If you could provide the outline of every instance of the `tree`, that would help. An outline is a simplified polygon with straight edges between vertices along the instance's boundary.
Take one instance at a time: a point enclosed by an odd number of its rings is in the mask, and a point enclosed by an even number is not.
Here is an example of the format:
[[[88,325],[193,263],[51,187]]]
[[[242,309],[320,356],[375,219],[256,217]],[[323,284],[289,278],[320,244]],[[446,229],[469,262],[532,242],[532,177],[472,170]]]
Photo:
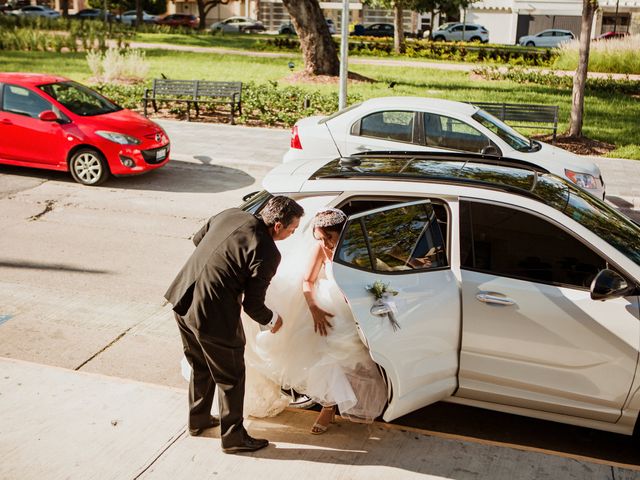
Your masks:
[[[583,6],[580,37],[579,44],[579,60],[577,70],[573,82],[572,105],[569,132],[569,136],[574,137],[581,137],[582,133],[584,106],[584,94],[587,77],[592,25],[595,12],[599,8],[598,0],[583,0]]]
[[[312,75],[323,75],[338,76],[340,65],[335,44],[332,38],[318,0],[283,0],[283,3],[289,14],[294,27],[299,36],[306,72]]]
[[[199,19],[199,24],[198,28],[203,31],[206,27],[206,18],[209,12],[214,8],[221,4],[225,5],[228,4],[229,0],[197,0],[198,11]]]

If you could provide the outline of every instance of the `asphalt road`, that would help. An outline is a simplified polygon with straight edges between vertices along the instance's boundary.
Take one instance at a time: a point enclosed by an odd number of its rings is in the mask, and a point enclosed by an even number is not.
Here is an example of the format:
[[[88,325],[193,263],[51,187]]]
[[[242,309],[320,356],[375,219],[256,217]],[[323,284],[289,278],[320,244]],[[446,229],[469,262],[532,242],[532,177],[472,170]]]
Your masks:
[[[239,203],[244,194],[259,189],[261,178],[277,163],[288,146],[288,131],[162,121],[173,141],[173,160],[164,168],[140,177],[113,179],[100,187],[88,188],[75,184],[67,174],[0,166],[0,280],[0,356],[183,388],[186,387],[178,369],[182,351],[170,310],[161,295],[193,248],[188,239],[212,213]],[[629,437],[443,403],[439,403],[397,420],[399,424],[483,440],[521,445],[626,464],[640,465],[640,448]],[[636,189],[626,164],[607,160],[606,179],[617,201],[629,208],[636,207]]]

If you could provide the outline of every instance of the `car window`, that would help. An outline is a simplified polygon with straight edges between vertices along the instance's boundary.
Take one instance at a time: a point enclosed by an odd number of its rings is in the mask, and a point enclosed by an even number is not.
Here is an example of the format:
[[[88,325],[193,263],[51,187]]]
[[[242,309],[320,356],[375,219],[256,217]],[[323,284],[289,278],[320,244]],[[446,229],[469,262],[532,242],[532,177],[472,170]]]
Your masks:
[[[554,36],[553,35],[553,33],[555,33],[550,31],[548,32],[544,32],[539,35],[542,37]]]
[[[598,271],[608,267],[606,261],[580,241],[558,226],[538,216],[512,208],[477,202],[460,201],[460,251],[462,268],[499,276],[514,278],[532,282],[565,286],[587,290]]]
[[[445,244],[434,208],[430,203],[421,202],[403,205],[354,217],[347,223],[335,258],[340,262],[364,269],[382,272],[409,272],[448,267]]]
[[[425,142],[427,146],[459,150],[478,153],[486,146],[491,145],[491,141],[486,136],[470,125],[460,120],[441,115],[424,112],[423,120],[425,135]]]
[[[39,86],[39,88],[51,97],[55,99],[75,114],[83,116],[94,116],[114,112],[123,109],[96,92],[80,84],[70,81],[65,81]]]
[[[28,116],[36,119],[40,113],[47,110],[52,110],[52,104],[31,90],[15,85],[5,85],[2,97],[2,110],[13,113]]]
[[[410,142],[413,140],[413,125],[414,113],[403,111],[386,111],[375,113],[362,118],[360,125],[360,135],[377,138]]]

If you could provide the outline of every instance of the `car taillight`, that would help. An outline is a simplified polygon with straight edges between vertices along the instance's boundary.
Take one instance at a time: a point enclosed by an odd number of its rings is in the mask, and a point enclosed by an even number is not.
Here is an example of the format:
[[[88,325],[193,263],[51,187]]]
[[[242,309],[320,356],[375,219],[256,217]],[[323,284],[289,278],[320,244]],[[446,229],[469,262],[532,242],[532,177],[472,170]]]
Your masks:
[[[302,149],[302,147],[299,136],[298,131],[298,127],[294,125],[292,128],[291,135],[290,147],[294,149]]]

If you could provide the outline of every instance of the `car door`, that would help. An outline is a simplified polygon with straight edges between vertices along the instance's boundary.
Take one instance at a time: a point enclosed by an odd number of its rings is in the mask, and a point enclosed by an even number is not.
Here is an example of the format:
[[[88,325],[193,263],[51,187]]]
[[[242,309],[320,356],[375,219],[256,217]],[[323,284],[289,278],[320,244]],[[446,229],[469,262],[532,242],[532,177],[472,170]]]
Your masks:
[[[443,233],[431,202],[424,200],[399,204],[372,210],[349,217],[333,260],[333,271],[335,278],[351,309],[361,338],[369,350],[372,358],[384,370],[390,390],[390,402],[382,418],[388,421],[429,404],[450,396],[457,387],[458,356],[460,332],[460,300],[458,284],[449,265],[446,241],[448,219],[444,221],[445,228]],[[375,299],[366,289],[378,281],[399,293],[392,297],[395,306],[393,316],[398,325],[397,330],[389,317],[371,314]]]
[[[608,422],[616,422],[627,398],[636,371],[640,334],[637,296],[596,302],[590,298],[589,286],[596,273],[606,267],[613,268],[597,250],[573,234],[565,224],[571,223],[567,217],[563,225],[537,213],[507,205],[469,199],[460,201],[460,255],[461,261],[463,327],[458,396],[517,407]]]
[[[346,148],[340,153],[347,155],[369,151],[393,150],[395,151],[413,149],[417,141],[415,125],[416,113],[412,111],[396,110],[383,110],[368,113],[351,125],[346,137]]]
[[[461,41],[462,39],[463,31],[463,27],[462,25],[458,25],[450,29],[447,41]]]
[[[451,150],[478,153],[482,153],[487,147],[491,146],[496,148],[500,152],[499,147],[490,139],[476,128],[461,120],[448,116],[436,113],[424,112],[422,118],[421,124],[424,130],[424,135],[421,136],[427,151]]]
[[[38,118],[39,113],[48,110],[53,110],[54,106],[36,92],[23,86],[6,84],[2,88],[2,100],[0,106],[0,138],[12,140],[0,142],[0,157],[5,159],[33,164],[58,164],[63,160],[62,145],[64,138],[61,126],[58,122],[43,121]]]
[[[535,39],[535,45],[545,47],[555,46],[554,31],[546,31],[539,34]]]

